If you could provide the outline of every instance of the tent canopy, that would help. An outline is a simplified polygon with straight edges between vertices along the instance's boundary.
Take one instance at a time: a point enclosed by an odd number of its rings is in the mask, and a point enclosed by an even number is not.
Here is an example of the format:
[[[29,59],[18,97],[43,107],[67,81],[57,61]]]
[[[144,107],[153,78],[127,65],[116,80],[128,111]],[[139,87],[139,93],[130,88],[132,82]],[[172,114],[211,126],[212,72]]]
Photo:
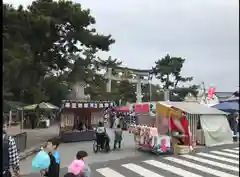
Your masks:
[[[39,104],[27,105],[29,106],[24,106],[23,109],[26,110],[30,111],[31,110],[35,110],[36,108],[45,109],[49,109],[54,110],[55,108],[55,110],[59,109],[59,108],[55,106],[50,103],[47,103],[43,102]]]
[[[225,112],[230,112],[239,111],[239,104],[238,102],[234,102],[230,101],[232,102],[223,102],[213,106],[215,108],[221,110]]]
[[[4,100],[3,105],[3,112],[9,112],[11,110],[17,110],[22,109],[22,107],[27,105],[27,104],[20,102],[16,101],[12,101]]]
[[[205,105],[202,105],[198,103],[190,102],[158,102],[157,105],[157,109],[158,113],[162,114],[164,113],[164,109],[160,110],[161,106],[165,107],[166,112],[169,116],[169,112],[177,113],[175,115],[178,113],[181,114],[181,111],[188,113],[190,115],[199,115],[200,117],[200,122],[204,133],[205,141],[205,145],[208,146],[212,146],[224,144],[229,144],[227,143],[232,142],[232,135],[231,130],[226,117],[227,113],[226,113],[215,108],[209,107]],[[175,110],[175,112],[173,111],[171,110]],[[192,126],[195,127],[196,125]],[[174,109],[177,108],[176,110]]]
[[[221,103],[224,102],[239,102],[239,97],[233,97],[229,98],[225,100],[220,101]]]
[[[231,144],[232,142],[232,133],[226,117],[227,116],[221,115],[201,115],[200,120],[205,139],[205,145],[210,147],[213,146],[225,144]]]
[[[181,116],[181,111],[174,109],[173,110],[173,106],[167,103],[163,102],[157,102],[156,107],[157,114],[158,113],[162,115],[163,116],[159,116],[162,117],[162,118],[167,116],[167,117],[171,116],[175,118],[180,118]]]
[[[204,115],[202,114],[215,115],[226,115],[228,114],[222,111],[212,107],[208,107],[208,106],[193,102],[175,102],[165,101],[163,102],[157,102],[164,105],[168,105],[174,108],[176,108],[183,111],[184,112],[191,114],[197,114]]]

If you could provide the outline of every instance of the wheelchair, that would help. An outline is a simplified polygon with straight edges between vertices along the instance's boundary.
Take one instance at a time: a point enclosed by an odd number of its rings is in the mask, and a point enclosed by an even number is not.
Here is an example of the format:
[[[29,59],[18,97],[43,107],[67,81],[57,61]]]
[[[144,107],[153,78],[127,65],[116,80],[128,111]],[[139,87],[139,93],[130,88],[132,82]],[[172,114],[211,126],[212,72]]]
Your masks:
[[[93,143],[93,152],[96,153],[103,151],[108,153],[110,150],[110,140],[108,136],[106,135],[104,138],[104,148],[102,149],[100,144],[98,144],[96,135]]]

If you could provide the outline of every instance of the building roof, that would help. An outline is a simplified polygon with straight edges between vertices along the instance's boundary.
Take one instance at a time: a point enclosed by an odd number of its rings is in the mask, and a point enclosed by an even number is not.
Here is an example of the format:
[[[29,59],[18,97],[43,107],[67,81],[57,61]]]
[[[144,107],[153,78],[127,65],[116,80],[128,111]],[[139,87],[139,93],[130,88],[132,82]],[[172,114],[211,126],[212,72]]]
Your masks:
[[[9,112],[11,110],[15,110],[23,108],[21,107],[28,105],[26,104],[18,101],[14,101],[4,100],[3,103],[3,112]]]
[[[160,104],[169,105],[176,108],[181,110],[190,114],[199,114],[204,115],[202,114],[209,115],[226,115],[228,114],[215,108],[209,107],[208,106],[193,102],[170,102],[164,101],[166,102],[159,102]]]

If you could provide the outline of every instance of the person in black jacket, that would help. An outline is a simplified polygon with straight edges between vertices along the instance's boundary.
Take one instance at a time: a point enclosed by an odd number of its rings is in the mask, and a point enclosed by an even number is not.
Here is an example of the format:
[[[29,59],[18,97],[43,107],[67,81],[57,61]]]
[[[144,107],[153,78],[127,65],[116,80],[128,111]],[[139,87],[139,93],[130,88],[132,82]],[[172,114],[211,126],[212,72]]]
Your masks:
[[[14,139],[12,136],[8,136],[6,131],[3,128],[3,132],[2,141],[3,142],[2,149],[2,177],[10,177],[12,176],[10,170],[11,167],[13,171],[14,172],[16,177],[20,176],[20,174],[19,169],[20,171],[19,165],[19,161],[20,161],[18,152],[16,144]]]
[[[60,140],[58,139],[52,139],[47,142],[46,151],[47,149],[50,159],[50,165],[47,171],[43,171],[40,173],[44,176],[49,177],[59,177],[60,167],[60,161],[59,156],[57,150],[58,147],[60,143]]]

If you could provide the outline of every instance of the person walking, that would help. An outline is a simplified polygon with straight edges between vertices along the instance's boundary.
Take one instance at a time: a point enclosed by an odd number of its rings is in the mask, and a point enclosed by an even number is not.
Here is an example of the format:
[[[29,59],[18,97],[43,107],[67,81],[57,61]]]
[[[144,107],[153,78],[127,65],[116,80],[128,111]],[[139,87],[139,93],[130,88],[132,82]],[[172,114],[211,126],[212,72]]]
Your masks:
[[[12,177],[12,175],[10,171],[10,168],[12,168],[15,176],[18,177],[20,177],[20,171],[19,162],[20,160],[18,152],[14,138],[12,136],[8,136],[6,131],[3,128],[3,146],[2,153],[3,157],[2,166],[2,176],[5,177]]]
[[[114,141],[114,148],[112,149],[116,150],[116,147],[118,143],[118,148],[120,149],[121,148],[122,134],[122,130],[120,124],[118,124],[117,127],[114,132],[115,136]]]

